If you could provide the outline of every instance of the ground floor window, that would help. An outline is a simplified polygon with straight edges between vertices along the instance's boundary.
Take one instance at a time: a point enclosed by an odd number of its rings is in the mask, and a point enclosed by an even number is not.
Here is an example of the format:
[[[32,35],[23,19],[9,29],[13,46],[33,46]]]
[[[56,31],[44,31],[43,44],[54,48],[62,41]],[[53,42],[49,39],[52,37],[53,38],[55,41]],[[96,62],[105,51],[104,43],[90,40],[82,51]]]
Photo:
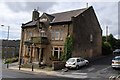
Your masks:
[[[63,52],[63,47],[61,46],[54,46],[52,49],[52,55],[57,58],[60,59],[60,57]]]

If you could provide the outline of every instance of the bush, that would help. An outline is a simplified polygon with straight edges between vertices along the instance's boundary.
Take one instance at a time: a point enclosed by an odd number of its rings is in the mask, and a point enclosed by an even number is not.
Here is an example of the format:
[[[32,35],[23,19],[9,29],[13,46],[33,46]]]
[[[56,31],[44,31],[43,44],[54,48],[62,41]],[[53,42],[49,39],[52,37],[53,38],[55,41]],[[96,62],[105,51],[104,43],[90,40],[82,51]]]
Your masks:
[[[10,58],[5,61],[5,64],[11,63],[18,62],[18,57],[14,58]]]
[[[111,43],[105,42],[103,42],[102,45],[102,53],[103,55],[112,54],[112,48],[110,44]]]

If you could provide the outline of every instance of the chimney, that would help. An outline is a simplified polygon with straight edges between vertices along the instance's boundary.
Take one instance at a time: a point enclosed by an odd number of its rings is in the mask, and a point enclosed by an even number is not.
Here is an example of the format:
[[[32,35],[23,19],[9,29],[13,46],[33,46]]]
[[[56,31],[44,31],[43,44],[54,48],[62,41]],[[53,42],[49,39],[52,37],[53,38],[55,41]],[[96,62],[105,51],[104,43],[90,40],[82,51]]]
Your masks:
[[[88,8],[88,3],[86,3],[86,8]]]
[[[37,20],[39,17],[39,13],[35,8],[32,14],[32,21],[35,20]]]

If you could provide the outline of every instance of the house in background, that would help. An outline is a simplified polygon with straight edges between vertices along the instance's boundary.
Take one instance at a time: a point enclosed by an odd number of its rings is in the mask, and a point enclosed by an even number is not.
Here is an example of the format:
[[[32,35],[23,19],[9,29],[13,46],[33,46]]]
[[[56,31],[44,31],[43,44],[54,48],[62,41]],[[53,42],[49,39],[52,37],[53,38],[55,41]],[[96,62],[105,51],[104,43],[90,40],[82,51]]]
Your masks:
[[[52,64],[52,60],[49,58],[52,56],[56,57],[58,60],[64,53],[64,46],[67,36],[68,38],[71,34],[73,38],[73,45],[72,43],[73,48],[71,57],[77,57],[90,58],[101,55],[102,54],[101,50],[102,46],[102,31],[99,23],[93,8],[91,5],[91,7],[75,10],[58,13],[52,14],[43,13],[39,18],[39,12],[36,10],[33,11],[32,17],[32,21],[30,21],[24,24],[22,24],[21,39],[20,45],[19,58],[21,64],[21,60],[24,63],[34,62],[38,62],[39,64],[42,62],[45,64],[50,65]]]
[[[0,43],[0,48],[2,55],[3,58],[7,58],[18,57],[19,56],[19,52],[20,40],[0,40],[1,44]]]

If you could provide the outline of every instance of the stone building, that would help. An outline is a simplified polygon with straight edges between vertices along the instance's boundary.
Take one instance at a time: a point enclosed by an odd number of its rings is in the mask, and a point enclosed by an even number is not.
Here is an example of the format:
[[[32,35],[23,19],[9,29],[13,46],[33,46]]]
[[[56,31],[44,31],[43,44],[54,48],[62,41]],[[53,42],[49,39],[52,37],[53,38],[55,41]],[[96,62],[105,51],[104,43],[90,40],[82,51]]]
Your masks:
[[[42,62],[48,65],[52,63],[52,60],[49,58],[52,56],[56,57],[58,59],[60,58],[64,51],[64,46],[67,36],[68,38],[71,34],[72,36],[74,41],[73,44],[72,56],[70,57],[78,57],[89,58],[101,55],[102,39],[102,31],[99,23],[93,8],[91,5],[91,7],[75,10],[58,13],[51,14],[43,13],[39,18],[39,12],[36,10],[34,10],[32,16],[32,20],[24,24],[22,24],[21,39],[20,45],[19,58],[21,64],[21,61],[25,63],[34,62],[38,62],[39,64]]]
[[[17,57],[19,56],[19,52],[20,40],[0,40],[1,44],[0,43],[0,48],[1,52],[0,53],[2,53],[2,57],[4,58],[8,58]]]

